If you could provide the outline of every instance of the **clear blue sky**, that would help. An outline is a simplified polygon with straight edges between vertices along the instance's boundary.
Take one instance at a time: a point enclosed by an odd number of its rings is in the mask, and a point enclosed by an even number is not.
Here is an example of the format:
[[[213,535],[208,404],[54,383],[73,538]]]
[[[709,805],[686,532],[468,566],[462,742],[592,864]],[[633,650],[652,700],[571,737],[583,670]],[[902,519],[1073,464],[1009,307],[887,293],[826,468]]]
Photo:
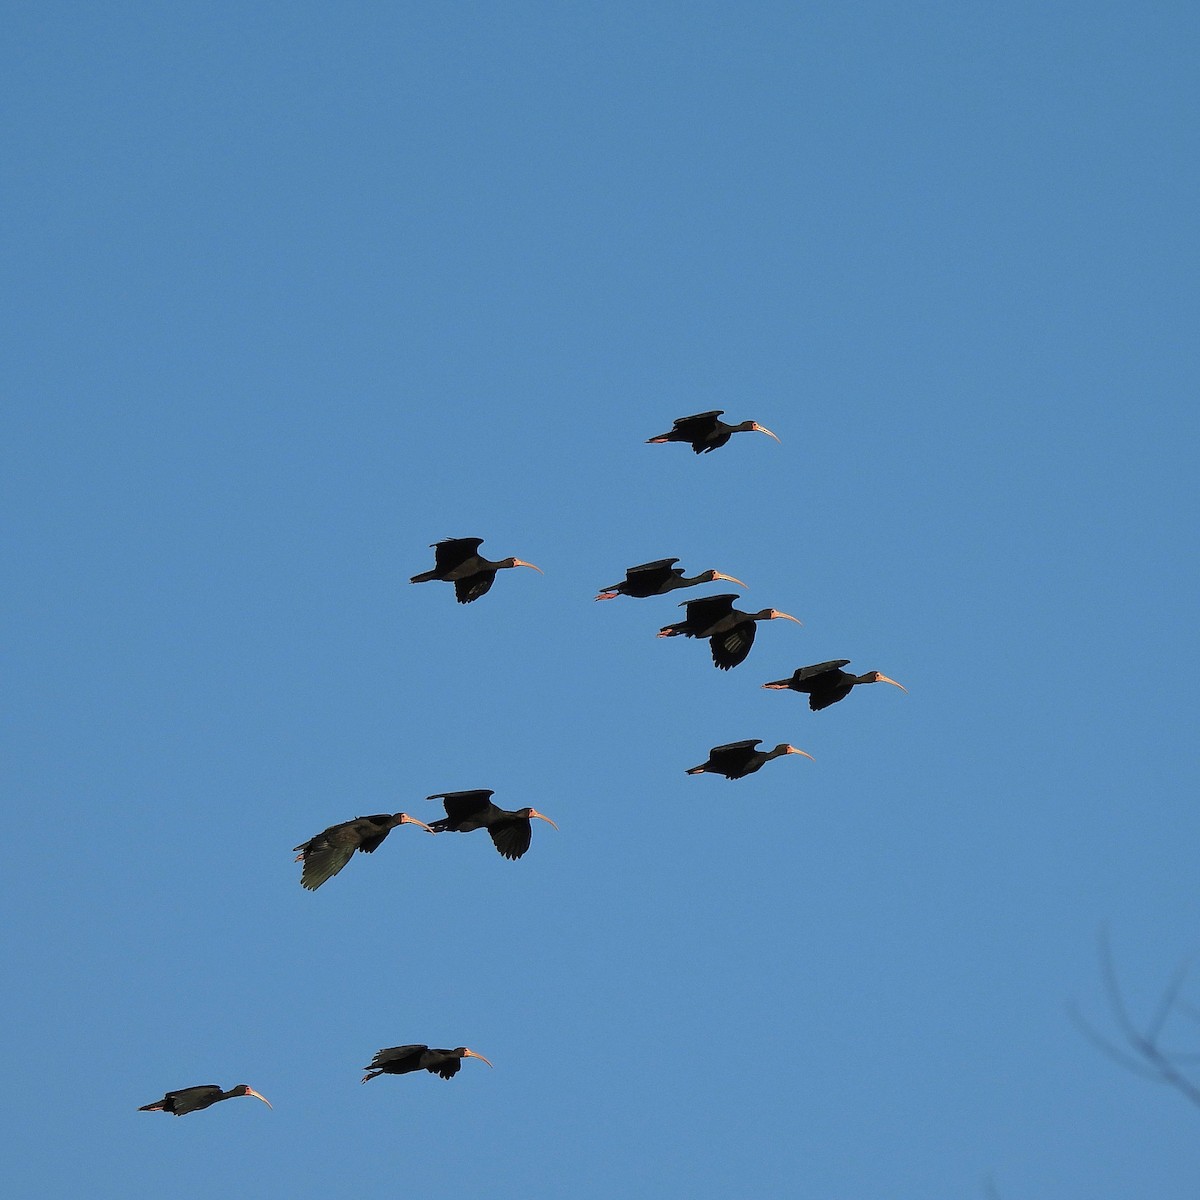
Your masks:
[[[302,4],[8,4],[1,74],[7,288],[3,318],[7,868],[2,875],[9,982],[0,994],[10,1195],[320,1197],[794,1196],[824,1200],[984,1196],[988,1177],[1003,1200],[1194,1198],[1200,1177],[1200,1111],[1102,1057],[1068,1022],[1070,999],[1107,1025],[1096,935],[1107,922],[1132,1007],[1149,1014],[1172,970],[1199,949],[1197,750],[1197,10],[1193,4]],[[289,849],[334,821],[400,808],[432,820],[427,793],[474,787],[551,815],[521,862],[502,861],[484,835],[430,837],[408,826],[311,895]],[[763,625],[748,663],[719,674],[701,644],[654,639],[674,600],[592,602],[629,565],[665,555],[745,579],[747,607],[778,606],[806,622]],[[464,609],[445,585],[407,585],[451,534],[536,562]],[[806,663],[842,657],[900,680],[820,713],[758,685]],[[357,1084],[375,1049],[404,1042],[471,1046],[491,1058],[446,1083],[426,1075]],[[643,442],[679,415],[714,408],[770,426],[783,442],[745,434],[711,457]],[[683,774],[716,743],[754,737],[808,749],[738,783]],[[172,1087],[249,1082],[276,1106],[235,1100],[180,1121],[134,1111]],[[1200,1042],[1185,1020],[1171,1044]]]

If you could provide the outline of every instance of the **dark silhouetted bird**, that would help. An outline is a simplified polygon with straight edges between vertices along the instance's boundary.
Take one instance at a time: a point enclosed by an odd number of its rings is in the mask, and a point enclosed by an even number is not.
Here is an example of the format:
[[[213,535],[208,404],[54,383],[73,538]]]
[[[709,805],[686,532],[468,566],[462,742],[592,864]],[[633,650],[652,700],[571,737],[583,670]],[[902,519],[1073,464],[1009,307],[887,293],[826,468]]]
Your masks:
[[[369,1065],[363,1069],[367,1072],[360,1082],[364,1083],[382,1074],[405,1074],[423,1069],[444,1079],[448,1080],[458,1073],[463,1059],[469,1057],[477,1058],[491,1066],[491,1062],[480,1054],[465,1047],[453,1049],[438,1049],[419,1044],[380,1049]]]
[[[139,1111],[160,1111],[179,1116],[204,1109],[218,1102],[232,1098],[250,1096],[259,1099],[269,1107],[273,1107],[266,1098],[247,1085],[243,1084],[226,1091],[215,1085],[199,1085],[174,1091],[167,1092],[162,1100],[140,1107]]]
[[[714,664],[720,669],[728,670],[742,663],[749,654],[755,635],[755,622],[780,618],[803,624],[797,618],[775,609],[764,609],[754,613],[746,613],[733,608],[734,594],[723,594],[681,603],[680,607],[686,607],[685,621],[661,628],[657,637],[683,636],[709,639]]]
[[[482,538],[450,538],[432,544],[435,551],[435,569],[411,577],[410,582],[415,583],[439,580],[454,583],[457,601],[464,604],[472,602],[482,596],[491,588],[498,570],[521,566],[530,568],[542,573],[541,569],[533,564],[514,557],[495,562],[486,559],[477,554]]]
[[[442,799],[448,817],[432,822],[431,829],[437,833],[449,831],[468,832],[483,828],[487,829],[498,851],[506,858],[516,860],[525,854],[531,843],[531,818],[542,819],[557,829],[557,825],[549,818],[529,806],[515,811],[504,810],[493,804],[489,798],[495,793],[488,788],[430,795],[428,799]]]
[[[744,741],[713,747],[706,762],[688,770],[687,774],[713,773],[723,775],[730,780],[742,778],[760,769],[766,762],[783,755],[794,754],[812,758],[811,754],[783,742],[770,751],[757,750],[762,739]]]
[[[747,586],[740,580],[715,570],[707,570],[694,577],[684,577],[682,569],[673,566],[679,558],[670,558],[627,568],[625,581],[606,587],[594,598],[598,601],[611,599],[621,595],[639,598],[645,598],[678,589],[723,580],[734,582],[743,587]]]
[[[908,692],[901,684],[877,671],[856,676],[839,669],[849,664],[850,660],[834,660],[797,669],[789,678],[766,683],[762,686],[769,689],[786,689],[809,694],[809,708],[815,711],[823,709],[843,699],[855,685],[884,682]]]
[[[779,441],[776,434],[755,422],[747,420],[733,426],[720,420],[724,410],[715,410],[674,420],[672,431],[647,439],[648,444],[675,442],[689,443],[696,454],[706,453],[725,445],[733,433],[752,431],[763,433]]]
[[[303,861],[301,884],[307,889],[314,890],[342,870],[357,849],[370,854],[380,846],[392,829],[405,823],[412,823],[429,832],[434,832],[428,825],[404,813],[365,816],[331,826],[305,843],[293,848],[300,852],[295,861]]]

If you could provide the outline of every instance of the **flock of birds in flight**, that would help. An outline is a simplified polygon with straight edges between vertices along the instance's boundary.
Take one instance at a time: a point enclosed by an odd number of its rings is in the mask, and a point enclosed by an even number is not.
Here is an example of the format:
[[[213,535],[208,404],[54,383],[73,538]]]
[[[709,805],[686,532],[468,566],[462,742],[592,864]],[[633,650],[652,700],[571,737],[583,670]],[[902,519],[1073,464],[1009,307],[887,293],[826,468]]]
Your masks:
[[[523,857],[531,844],[533,818],[557,827],[550,818],[530,807],[510,811],[494,805],[490,788],[433,794],[426,799],[442,801],[446,816],[429,825],[403,812],[359,817],[331,826],[295,848],[301,867],[301,885],[314,891],[344,868],[356,851],[373,854],[394,827],[411,823],[431,834],[487,829],[498,852],[512,861]],[[756,621],[797,618],[773,608],[750,613],[732,607],[737,594],[721,594],[683,602],[685,620],[662,627],[657,636],[708,639],[715,667],[728,671],[745,661],[754,643]],[[492,562],[479,554],[480,538],[451,538],[436,543],[434,569],[412,576],[410,583],[441,581],[453,583],[458,603],[472,603],[490,591],[499,570],[524,566],[542,573],[536,565],[514,557]],[[807,694],[811,710],[819,711],[845,698],[856,685],[882,682],[907,690],[877,670],[856,676],[844,670],[850,661],[842,659],[797,668],[791,676],[761,686]],[[628,568],[622,581],[600,590],[596,601],[626,596],[641,599],[720,580],[747,586],[740,580],[712,569],[689,578],[672,557]],[[448,1080],[458,1073],[464,1058],[477,1058],[491,1066],[489,1059],[466,1047],[448,1049],[413,1044],[380,1049],[364,1069],[363,1084],[382,1074],[404,1074],[424,1070]],[[775,434],[752,420],[731,425],[721,420],[721,409],[677,419],[669,432],[647,439],[650,444],[684,442],[698,455],[723,447],[735,432],[760,432],[779,440]],[[785,742],[764,751],[759,738],[712,747],[705,762],[687,770],[687,775],[714,773],[731,780],[745,778],[775,758],[790,754],[813,756]],[[266,1098],[244,1083],[226,1091],[211,1083],[170,1091],[160,1100],[140,1107],[139,1111],[160,1111],[181,1116],[235,1097],[251,1096],[272,1107]]]

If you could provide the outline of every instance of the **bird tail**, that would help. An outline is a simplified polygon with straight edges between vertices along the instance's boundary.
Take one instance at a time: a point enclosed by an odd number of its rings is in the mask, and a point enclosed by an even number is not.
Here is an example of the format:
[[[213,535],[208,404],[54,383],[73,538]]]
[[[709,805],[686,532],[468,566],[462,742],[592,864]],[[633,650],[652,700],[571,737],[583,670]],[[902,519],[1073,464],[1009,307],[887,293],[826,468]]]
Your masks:
[[[432,570],[414,576],[410,578],[410,583],[418,583],[422,582],[433,581],[438,578],[436,571]]]

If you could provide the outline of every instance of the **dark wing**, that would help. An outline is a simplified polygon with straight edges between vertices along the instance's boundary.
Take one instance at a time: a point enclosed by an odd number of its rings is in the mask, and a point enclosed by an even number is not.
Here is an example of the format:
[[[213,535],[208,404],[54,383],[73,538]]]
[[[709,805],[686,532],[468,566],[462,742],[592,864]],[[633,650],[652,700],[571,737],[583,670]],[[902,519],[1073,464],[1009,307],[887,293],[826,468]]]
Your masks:
[[[405,1073],[419,1068],[419,1057],[427,1051],[428,1047],[422,1043],[381,1049],[376,1054],[366,1070],[379,1069],[388,1064],[399,1063],[408,1058],[413,1058],[412,1064],[405,1066],[403,1070],[393,1070],[388,1073]]]
[[[442,799],[448,818],[456,822],[484,816],[491,804],[492,790],[473,790],[431,795],[427,799]]]
[[[748,655],[753,644],[756,630],[756,622],[748,619],[709,639],[714,664],[721,670],[728,670],[742,663]]]
[[[163,1109],[176,1115],[182,1115],[206,1106],[222,1094],[223,1089],[217,1085],[199,1085],[167,1093],[162,1104]]]
[[[516,860],[523,856],[529,848],[531,841],[531,820],[527,818],[515,818],[494,824],[489,827],[489,832],[498,851],[507,859]]]
[[[818,711],[828,707],[846,697],[852,689],[852,684],[832,681],[828,686],[815,687],[809,694],[809,706],[811,710]]]
[[[374,817],[359,818],[330,827],[302,845],[294,848],[303,854],[302,886],[309,890],[315,890],[343,869],[361,843],[360,823],[364,821],[379,822],[390,819],[388,815],[382,814]],[[386,829],[372,847],[373,850],[387,833]]]
[[[830,674],[848,665],[851,660],[833,660],[828,662],[797,668],[792,677],[792,682],[799,683],[813,679],[824,674]]]
[[[463,604],[469,603],[481,597],[489,591],[496,577],[496,570],[487,570],[459,579],[454,582],[457,601]]]
[[[646,580],[654,576],[661,575],[665,577],[671,573],[670,569],[679,562],[679,558],[670,558],[638,565],[628,568],[626,572],[626,577],[629,582]]]
[[[686,607],[686,623],[702,628],[708,628],[719,620],[731,614],[734,600],[738,599],[737,594],[721,594],[684,602],[680,605]]]
[[[711,757],[727,753],[736,752],[751,752],[761,744],[761,739],[756,739],[752,740],[746,740],[714,747],[710,752]]]
[[[484,538],[450,538],[434,543],[436,569],[440,572],[445,572],[453,569],[477,553]]]
[[[359,828],[359,849],[364,853],[373,853],[387,837],[393,827],[391,814],[378,814],[359,819],[362,823],[370,822],[369,826]],[[371,833],[370,826],[375,827],[377,831]]]
[[[689,439],[699,436],[704,436],[711,431],[725,410],[715,410],[676,419],[673,423],[674,431],[679,432]]]
[[[461,1070],[461,1059],[456,1056],[451,1056],[439,1062],[426,1067],[427,1071],[439,1075],[442,1079],[449,1080]]]

